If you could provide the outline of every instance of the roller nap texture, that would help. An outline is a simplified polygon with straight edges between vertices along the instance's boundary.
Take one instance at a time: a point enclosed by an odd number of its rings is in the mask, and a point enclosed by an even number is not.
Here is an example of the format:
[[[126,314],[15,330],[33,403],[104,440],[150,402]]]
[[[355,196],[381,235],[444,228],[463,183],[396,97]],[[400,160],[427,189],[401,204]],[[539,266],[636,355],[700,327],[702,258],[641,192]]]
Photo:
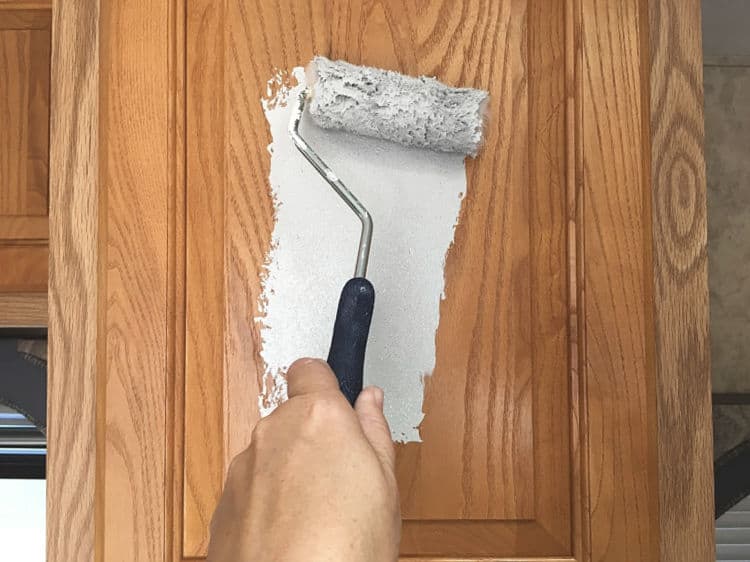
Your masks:
[[[409,146],[476,156],[482,144],[485,108],[488,95],[486,91],[469,88],[452,88],[431,77],[410,77],[391,71],[355,65],[342,61],[332,61],[324,57],[315,57],[307,69],[306,79],[311,91],[309,110],[314,121],[323,128],[342,130],[364,136],[387,140]]]

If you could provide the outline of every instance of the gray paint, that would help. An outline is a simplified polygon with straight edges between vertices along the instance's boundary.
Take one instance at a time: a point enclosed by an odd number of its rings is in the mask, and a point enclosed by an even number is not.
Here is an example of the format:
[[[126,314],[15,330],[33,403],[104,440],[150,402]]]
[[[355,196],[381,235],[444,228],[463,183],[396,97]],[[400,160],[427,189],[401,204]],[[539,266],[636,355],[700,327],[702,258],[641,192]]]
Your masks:
[[[316,127],[306,110],[301,120],[301,135],[371,212],[375,226],[368,276],[376,291],[375,307],[365,361],[365,384],[376,384],[385,390],[385,412],[395,441],[419,441],[425,378],[435,367],[437,329],[439,325],[441,301],[446,290],[444,273],[445,257],[451,245],[467,185],[464,156],[404,147],[391,142]],[[303,68],[295,68],[292,73],[281,71],[269,81],[268,98],[261,101],[272,137],[269,183],[274,200],[275,220],[270,251],[267,255],[258,317],[264,373],[259,409],[265,415],[286,398],[285,373],[290,363],[299,356],[327,356],[341,286],[350,278],[361,230],[358,219],[294,146],[287,130],[295,105],[286,104],[302,91]]]
[[[410,77],[391,71],[355,65],[342,61],[331,61],[323,57],[316,57],[308,70],[308,82],[312,83],[312,100],[308,109],[315,122],[323,128],[341,130],[363,136],[396,142],[404,145],[475,156],[481,145],[484,120],[484,107],[489,94],[485,91],[469,88],[451,88],[430,77]]]

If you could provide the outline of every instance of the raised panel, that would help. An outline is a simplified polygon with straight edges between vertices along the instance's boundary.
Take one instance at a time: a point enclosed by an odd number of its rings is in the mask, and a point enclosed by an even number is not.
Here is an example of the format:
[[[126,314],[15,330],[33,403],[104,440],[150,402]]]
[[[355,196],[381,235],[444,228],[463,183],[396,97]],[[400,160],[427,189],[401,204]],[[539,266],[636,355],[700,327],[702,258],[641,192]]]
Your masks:
[[[47,293],[8,293],[6,294],[0,294],[0,327],[42,327],[47,326],[48,322],[47,308]]]
[[[37,292],[45,292],[47,288],[48,256],[48,248],[46,244],[33,244],[29,245],[21,243],[9,245],[0,244],[0,293]]]
[[[48,9],[12,9],[0,3],[0,261],[3,265],[0,275],[0,292],[45,292],[47,287],[48,187],[49,150],[51,14]]]
[[[583,198],[582,237],[586,244],[582,259],[585,308],[582,316],[585,339],[584,370],[588,393],[587,432],[590,479],[591,545],[592,559],[619,562],[658,559],[656,471],[656,402],[654,364],[651,204],[647,110],[647,76],[637,48],[645,39],[643,4],[637,0],[604,3],[593,0],[584,0],[582,22],[582,98]]]
[[[223,181],[224,129],[223,58],[209,54],[221,52],[223,37],[223,9],[220,2],[188,2],[186,25],[186,34],[189,39],[186,45],[186,80],[187,128],[186,205],[187,218],[186,241],[185,353],[184,490],[182,500],[183,534],[178,539],[185,553],[206,553],[208,536],[206,531],[219,496],[225,471],[224,438],[225,412],[223,395],[224,351],[224,199]]]
[[[402,554],[417,556],[493,557],[571,556],[578,469],[572,430],[575,394],[571,385],[569,324],[573,308],[568,292],[568,183],[566,173],[566,2],[534,0],[489,3],[467,0],[461,3],[434,1],[406,6],[397,2],[228,2],[223,5],[205,1],[187,3],[187,232],[185,417],[183,557],[205,557],[209,523],[230,458],[247,445],[256,418],[263,371],[257,322],[262,273],[275,221],[268,181],[270,136],[260,101],[266,96],[267,82],[277,71],[305,65],[315,53],[414,74],[434,75],[448,83],[489,89],[492,114],[484,153],[467,165],[468,189],[446,266],[446,297],[441,304],[436,367],[425,388],[421,442],[398,446],[398,470],[404,519]]]
[[[0,11],[0,215],[30,216],[47,214],[48,198],[50,43],[49,14],[32,12],[25,20],[16,11]],[[39,28],[45,21],[48,28]]]
[[[0,216],[0,240],[13,241],[44,241],[48,239],[49,233],[49,224],[47,216]]]

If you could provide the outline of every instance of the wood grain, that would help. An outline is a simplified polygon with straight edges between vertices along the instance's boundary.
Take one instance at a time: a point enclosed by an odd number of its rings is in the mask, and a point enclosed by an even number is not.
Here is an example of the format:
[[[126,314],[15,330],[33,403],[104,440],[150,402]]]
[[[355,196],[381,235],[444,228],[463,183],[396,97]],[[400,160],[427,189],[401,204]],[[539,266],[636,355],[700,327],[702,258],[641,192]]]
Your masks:
[[[44,292],[47,288],[48,266],[47,242],[48,179],[49,151],[51,15],[49,11],[3,10],[0,14],[0,263],[7,264],[0,272],[0,292]]]
[[[434,73],[449,83],[485,88],[490,92],[491,122],[482,152],[476,160],[467,163],[467,189],[453,243],[445,262],[446,297],[440,304],[440,323],[436,337],[437,356],[434,373],[425,383],[424,419],[419,429],[424,443],[403,447],[398,466],[402,486],[402,508],[406,519],[533,519],[535,495],[534,439],[547,437],[537,434],[533,398],[539,395],[538,381],[532,377],[534,326],[531,303],[541,295],[533,292],[531,238],[544,237],[531,213],[533,187],[530,181],[530,130],[539,125],[530,123],[529,97],[530,79],[528,54],[518,46],[529,44],[529,2],[490,3],[487,13],[461,11],[456,4],[433,3],[428,14],[411,14],[417,59],[433,61],[433,68],[418,67],[413,73]],[[458,50],[470,49],[466,57],[444,56],[440,26],[448,24],[462,30],[454,36]],[[421,554],[428,545],[427,537],[412,544],[407,533],[403,548],[405,553]],[[549,201],[545,209],[562,220],[564,208]],[[552,335],[556,329],[550,324],[542,328]],[[559,37],[558,53],[563,51],[563,37]],[[553,226],[541,219],[542,230]],[[484,42],[472,42],[472,37],[484,37]],[[553,109],[543,101],[544,112]],[[485,57],[496,63],[483,65]],[[558,280],[564,289],[564,275]]]
[[[0,0],[0,10],[51,10],[52,6],[52,0]]]
[[[490,111],[499,124],[499,139],[489,136],[484,154],[492,162],[475,161],[479,169],[470,173],[469,195],[446,266],[447,298],[443,303],[438,338],[438,363],[425,391],[425,419],[420,429],[424,443],[401,448],[417,450],[419,466],[400,458],[405,510],[408,517],[427,519],[449,517],[434,506],[453,499],[449,492],[433,493],[451,485],[453,467],[440,457],[462,460],[461,481],[470,484],[479,501],[502,503],[497,499],[513,493],[507,482],[505,490],[493,489],[495,479],[508,480],[502,469],[503,455],[526,456],[533,462],[531,489],[519,492],[534,500],[532,519],[548,536],[532,536],[531,525],[513,523],[523,513],[489,507],[484,518],[507,519],[508,535],[483,552],[474,537],[461,539],[457,532],[452,532],[453,547],[476,555],[533,554],[532,545],[547,555],[569,551],[571,531],[571,445],[569,427],[558,422],[570,416],[567,327],[568,317],[567,289],[565,159],[565,66],[566,46],[564,2],[528,2],[525,24],[527,60],[513,64],[524,66],[528,74],[520,78],[526,101],[517,107],[508,101],[514,97],[495,85],[488,86],[497,105]],[[529,366],[534,410],[528,416],[534,440],[531,452],[492,436],[523,431],[523,426],[506,419],[504,428],[493,420],[493,406],[500,417],[512,415],[500,388],[513,384],[508,374],[521,372]],[[418,552],[429,551],[437,541],[430,532],[437,522],[425,523]],[[504,533],[486,521],[471,530],[491,545],[489,537]],[[458,410],[452,397],[471,390],[478,383],[480,390]],[[458,430],[467,449],[453,448],[445,438]],[[504,81],[516,70],[508,61],[494,76]],[[529,298],[529,308],[513,311],[513,303]],[[472,450],[487,448],[487,458],[472,458]],[[410,523],[405,528],[404,550],[411,545]],[[528,356],[528,366],[507,358]],[[495,270],[495,262],[502,264],[506,258],[511,262]],[[478,396],[486,395],[488,410]],[[510,41],[507,31],[495,31]],[[487,435],[476,428],[486,425]],[[483,209],[495,210],[483,217]],[[521,324],[502,325],[506,320]],[[468,418],[462,429],[461,416]],[[523,17],[519,10],[511,18]],[[523,143],[525,130],[529,144]]]
[[[94,562],[96,550],[96,526],[103,497],[98,496],[97,459],[102,462],[97,450],[97,397],[102,398],[96,352],[102,335],[98,267],[98,243],[100,206],[98,160],[99,102],[99,4],[97,0],[83,0],[79,2],[59,2],[54,13],[54,42],[52,47],[50,189],[50,251],[47,493],[47,561],[52,562]]]
[[[655,432],[656,424],[652,327],[653,294],[651,285],[649,187],[645,172],[649,156],[648,130],[644,128],[644,115],[648,115],[642,94],[649,89],[641,74],[643,29],[639,1],[605,2],[583,0],[582,7],[583,87],[583,234],[585,242],[582,284],[585,288],[584,331],[587,420],[591,560],[608,562],[659,559]]]
[[[249,280],[259,279],[264,270],[266,252],[270,248],[274,214],[267,178],[270,171],[270,160],[265,148],[271,140],[259,99],[267,94],[259,89],[278,69],[289,70],[284,61],[275,61],[267,56],[258,57],[255,53],[268,53],[269,33],[281,31],[276,10],[270,5],[259,2],[227,2],[226,19],[236,24],[227,26],[224,93],[229,110],[224,114],[228,139],[224,146],[224,159],[227,179],[225,196],[227,212],[225,230],[226,299],[225,382],[225,463],[247,446],[251,430],[259,416],[258,399],[262,385],[262,361],[260,357],[260,325],[253,320],[259,315],[260,284]],[[301,18],[293,48],[310,43],[326,48],[328,23],[318,1],[300,11],[301,3],[287,2],[276,9],[291,10],[294,18]],[[257,34],[258,24],[273,26],[261,34]],[[283,38],[279,48],[288,49]]]
[[[47,312],[48,308],[48,300],[46,291],[38,293],[14,293],[0,294],[0,327],[46,327],[48,322],[48,316]]]
[[[534,485],[536,519],[568,553],[573,552],[572,535],[579,532],[580,522],[573,521],[573,503],[579,502],[580,478],[577,436],[579,432],[570,426],[579,422],[572,403],[578,399],[577,388],[570,386],[573,380],[569,338],[569,318],[575,315],[577,297],[568,293],[570,270],[567,233],[571,210],[568,206],[566,144],[568,129],[566,110],[569,52],[576,47],[566,28],[566,1],[537,0],[529,2],[528,47],[529,56],[529,148],[530,246],[532,373],[534,384],[534,455],[536,470]]]
[[[183,556],[205,555],[207,521],[215,503],[222,473],[205,457],[224,454],[224,463],[246,445],[257,414],[257,398],[263,370],[256,317],[263,268],[273,225],[273,209],[267,180],[270,162],[265,148],[270,140],[259,99],[266,95],[266,82],[279,70],[304,64],[316,53],[416,74],[435,74],[449,83],[491,88],[494,120],[485,156],[469,169],[470,188],[448,267],[448,298],[441,311],[438,366],[427,393],[423,445],[401,449],[399,464],[406,515],[404,552],[477,555],[564,554],[570,549],[571,444],[568,424],[555,423],[556,415],[569,416],[565,161],[565,36],[564,1],[481,5],[470,0],[463,11],[449,2],[432,2],[417,9],[394,2],[375,2],[364,5],[284,2],[279,6],[256,2],[228,2],[225,11],[194,4],[188,13],[188,176],[188,253],[187,300],[208,309],[187,324],[186,461],[186,497]],[[221,325],[215,321],[216,299],[224,291],[224,386],[214,378],[221,368],[214,354],[222,345]],[[216,438],[215,405],[223,399],[223,441]],[[226,273],[218,281],[214,276],[222,255]],[[224,154],[214,152],[224,130]],[[462,30],[447,43],[446,29]],[[223,219],[224,241],[216,235]],[[455,396],[460,396],[463,407],[455,410]],[[223,47],[224,63],[216,54]]]
[[[662,562],[707,561],[714,559],[713,485],[708,316],[706,196],[701,48],[700,1],[660,0],[649,2],[650,48],[650,106],[651,166],[649,170],[653,193],[655,326],[658,417],[660,539]]]
[[[50,429],[65,449],[50,448],[48,554],[50,560],[174,560],[168,550],[172,519],[172,439],[165,434],[173,429],[175,405],[166,393],[176,392],[167,379],[180,367],[179,309],[181,248],[180,205],[185,178],[179,173],[180,93],[175,57],[175,6],[138,3],[105,6],[100,14],[98,3],[79,4],[55,13],[57,71],[54,77],[55,120],[53,126],[54,185],[51,329]]]
[[[49,222],[48,218],[45,214],[44,216],[0,216],[0,244],[2,241],[11,242],[28,241],[46,242],[49,237]]]
[[[224,44],[223,4],[210,1],[195,1],[188,4],[186,34],[189,39],[186,50],[187,62],[186,78],[187,92],[187,209],[185,407],[185,423],[183,535],[180,540],[186,555],[204,554],[207,550],[208,526],[222,488],[224,476],[224,403],[223,399],[224,359],[224,182],[224,110],[223,59],[217,54],[222,52]]]
[[[49,13],[40,13],[47,28],[35,29],[37,21],[22,21],[19,15],[27,12],[0,12],[0,216],[47,215],[49,141],[50,17]]]
[[[100,181],[106,192],[106,210],[100,217],[103,286],[101,296],[104,300],[103,337],[99,342],[100,367],[105,374],[101,398],[106,405],[97,443],[105,458],[98,500],[102,502],[101,560],[163,560],[165,556],[168,495],[167,456],[167,369],[170,353],[167,348],[169,263],[172,158],[169,154],[170,109],[170,71],[168,63],[171,34],[168,4],[144,1],[102,4],[100,27],[101,98]]]
[[[6,4],[0,3],[0,30],[11,31],[49,30],[51,26],[51,13],[48,6],[31,3],[27,4],[19,2],[20,3]]]
[[[169,85],[170,89],[168,95],[170,127],[168,134],[168,153],[171,159],[169,174],[171,196],[168,201],[168,219],[167,354],[167,425],[165,429],[167,452],[166,482],[167,486],[167,504],[165,516],[166,535],[165,559],[176,562],[182,559],[182,549],[183,503],[185,436],[185,404],[186,320],[185,308],[186,300],[186,136],[186,0],[172,0],[168,5],[169,52],[168,57]]]
[[[566,234],[568,267],[568,341],[570,377],[571,471],[573,480],[571,517],[572,521],[571,553],[579,560],[588,562],[591,558],[590,484],[588,460],[588,420],[587,381],[585,375],[586,350],[585,325],[585,286],[584,267],[585,245],[583,211],[584,194],[583,183],[583,91],[582,4],[580,0],[566,2],[565,17],[566,51],[565,55],[566,115],[566,202],[568,221]]]
[[[0,293],[27,292],[46,292],[48,284],[48,248],[46,243],[36,244],[30,244],[25,242],[0,244],[0,263],[4,265],[0,270]]]

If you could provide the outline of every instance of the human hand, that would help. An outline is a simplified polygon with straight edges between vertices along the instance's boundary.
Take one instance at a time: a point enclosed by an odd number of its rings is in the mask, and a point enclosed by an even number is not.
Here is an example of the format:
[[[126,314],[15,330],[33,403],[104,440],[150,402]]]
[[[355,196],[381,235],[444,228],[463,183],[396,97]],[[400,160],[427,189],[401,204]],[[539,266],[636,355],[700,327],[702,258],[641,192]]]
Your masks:
[[[289,399],[256,425],[248,448],[234,459],[230,467],[224,491],[212,521],[208,562],[344,562],[392,562],[397,560],[401,526],[398,493],[394,471],[395,453],[388,426],[382,411],[383,391],[372,386],[363,390],[353,410],[339,390],[337,380],[328,365],[321,360],[301,359],[291,366],[287,376]]]

